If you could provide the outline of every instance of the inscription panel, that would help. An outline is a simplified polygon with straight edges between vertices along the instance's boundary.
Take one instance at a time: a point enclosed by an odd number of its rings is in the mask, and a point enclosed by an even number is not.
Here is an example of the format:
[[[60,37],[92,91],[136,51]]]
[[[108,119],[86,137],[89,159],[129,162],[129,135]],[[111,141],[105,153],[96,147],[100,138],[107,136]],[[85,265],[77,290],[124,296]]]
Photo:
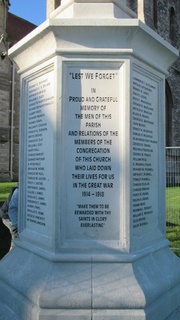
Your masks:
[[[132,168],[133,206],[133,215],[132,219],[133,227],[133,233],[136,235],[141,235],[156,227],[158,223],[158,93],[158,82],[134,70],[133,75],[133,84],[132,91],[133,95],[132,110],[132,132],[133,136],[132,145]]]
[[[67,83],[66,114],[66,128],[65,132],[66,150],[65,160],[66,166],[67,209],[66,224],[66,238],[69,239],[109,240],[119,239],[120,208],[119,204],[120,180],[120,155],[119,157],[120,143],[120,67],[116,68],[100,67],[80,67],[71,65],[67,67],[66,72]]]
[[[51,193],[52,192],[53,178],[52,166],[53,160],[53,130],[54,98],[53,73],[52,71],[32,79],[28,83],[28,102],[27,119],[28,117],[27,126],[27,161],[26,166],[27,170],[26,195],[26,226],[31,229],[39,232],[49,234],[51,229],[52,219],[51,217],[53,197]]]

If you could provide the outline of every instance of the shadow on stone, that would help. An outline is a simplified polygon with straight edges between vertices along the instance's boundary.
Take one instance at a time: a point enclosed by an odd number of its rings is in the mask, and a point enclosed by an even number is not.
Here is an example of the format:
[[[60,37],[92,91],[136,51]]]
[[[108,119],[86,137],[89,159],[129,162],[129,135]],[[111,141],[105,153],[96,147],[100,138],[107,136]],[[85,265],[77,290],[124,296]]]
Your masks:
[[[0,259],[2,259],[9,251],[11,243],[11,235],[7,227],[3,224],[2,219],[0,219]]]

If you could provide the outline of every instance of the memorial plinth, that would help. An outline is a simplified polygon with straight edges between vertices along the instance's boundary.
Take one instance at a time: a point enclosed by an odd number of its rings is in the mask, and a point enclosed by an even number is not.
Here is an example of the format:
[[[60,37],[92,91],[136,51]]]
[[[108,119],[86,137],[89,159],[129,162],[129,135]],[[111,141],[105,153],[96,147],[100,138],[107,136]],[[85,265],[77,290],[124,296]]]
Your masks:
[[[168,248],[169,244],[165,236],[165,102],[165,79],[168,74],[168,70],[177,58],[178,52],[154,32],[136,18],[134,14],[125,5],[125,1],[116,1],[107,2],[62,1],[62,5],[52,13],[49,19],[12,48],[9,52],[10,57],[18,67],[21,78],[21,117],[19,235],[15,248],[0,262],[0,306],[3,314],[14,320],[43,319],[109,319],[164,319],[179,306],[180,275],[179,268],[179,260]]]

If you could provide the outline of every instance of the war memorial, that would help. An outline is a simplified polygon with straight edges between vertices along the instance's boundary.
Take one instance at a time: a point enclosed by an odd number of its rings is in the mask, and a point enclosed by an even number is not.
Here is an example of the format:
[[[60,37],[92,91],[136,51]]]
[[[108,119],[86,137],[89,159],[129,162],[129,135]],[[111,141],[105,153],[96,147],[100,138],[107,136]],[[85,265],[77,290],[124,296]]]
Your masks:
[[[97,1],[78,0],[62,1],[61,6],[51,13],[50,18],[9,50],[9,55],[16,65],[21,78],[21,105],[20,154],[19,237],[14,248],[0,263],[0,308],[4,320],[93,320],[163,320],[170,316],[179,306],[180,278],[180,259],[172,253],[165,235],[165,82],[169,69],[178,57],[178,51],[140,21],[122,0]]]

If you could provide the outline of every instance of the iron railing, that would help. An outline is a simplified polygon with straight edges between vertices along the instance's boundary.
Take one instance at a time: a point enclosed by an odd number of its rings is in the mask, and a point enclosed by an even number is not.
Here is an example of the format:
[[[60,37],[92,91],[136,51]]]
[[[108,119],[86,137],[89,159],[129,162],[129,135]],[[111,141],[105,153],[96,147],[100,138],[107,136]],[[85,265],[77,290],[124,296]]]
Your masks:
[[[167,147],[166,150],[166,225],[167,237],[170,241],[170,246],[173,251],[179,255],[180,255],[180,240],[179,236],[180,232],[180,147]]]

